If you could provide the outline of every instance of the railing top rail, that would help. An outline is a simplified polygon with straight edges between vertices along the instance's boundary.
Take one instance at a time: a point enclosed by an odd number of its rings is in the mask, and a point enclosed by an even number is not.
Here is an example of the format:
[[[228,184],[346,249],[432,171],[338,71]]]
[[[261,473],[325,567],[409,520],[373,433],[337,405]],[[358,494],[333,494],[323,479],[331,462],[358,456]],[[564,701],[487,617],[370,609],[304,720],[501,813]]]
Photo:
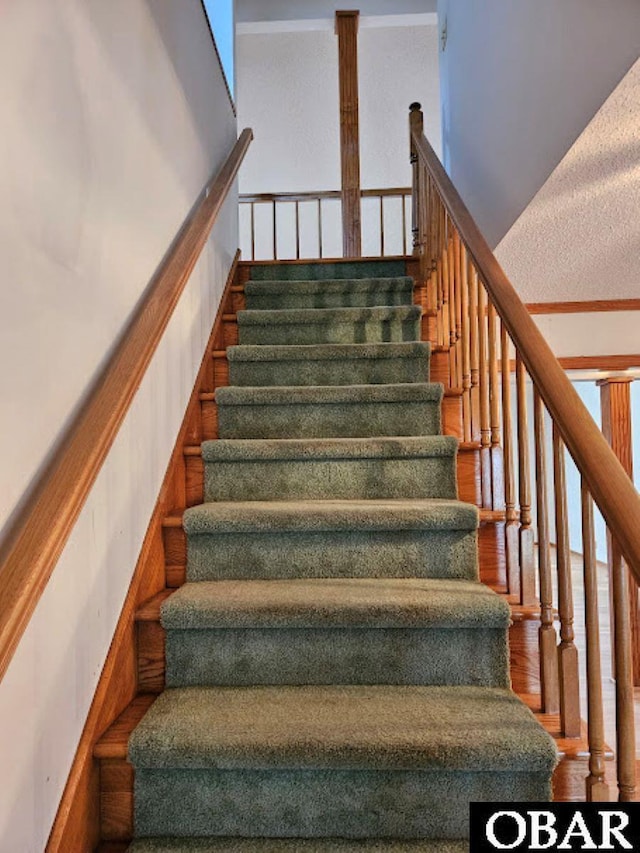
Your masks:
[[[504,324],[546,406],[557,425],[567,447],[583,476],[607,524],[622,550],[636,578],[640,581],[640,496],[572,385],[496,258],[434,151],[422,132],[418,105],[411,105],[411,138],[414,153],[427,170]]]
[[[311,191],[264,193],[252,194],[248,193],[240,194],[238,199],[243,203],[289,202],[301,201],[299,202],[327,199],[339,199],[343,196],[340,190],[324,190],[322,191]],[[361,197],[390,197],[407,196],[411,194],[411,187],[378,188],[361,189]]]
[[[60,440],[59,448],[37,481],[28,500],[13,522],[0,545],[0,680],[4,674],[112,444],[233,183],[253,136],[251,129],[244,129],[222,167],[206,185],[157,271],[114,351],[83,406]]]

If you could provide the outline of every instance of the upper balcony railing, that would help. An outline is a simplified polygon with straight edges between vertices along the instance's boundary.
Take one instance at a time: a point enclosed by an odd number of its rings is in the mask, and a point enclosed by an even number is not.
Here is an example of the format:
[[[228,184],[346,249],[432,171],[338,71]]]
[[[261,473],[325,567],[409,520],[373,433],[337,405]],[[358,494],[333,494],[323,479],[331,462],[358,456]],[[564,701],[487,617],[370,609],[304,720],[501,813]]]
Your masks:
[[[244,259],[263,260],[334,258],[343,257],[341,191],[333,190],[316,192],[249,194],[240,195],[240,245]],[[411,188],[370,189],[361,190],[361,214],[363,222],[363,255],[374,257],[392,257],[406,255],[411,243]]]

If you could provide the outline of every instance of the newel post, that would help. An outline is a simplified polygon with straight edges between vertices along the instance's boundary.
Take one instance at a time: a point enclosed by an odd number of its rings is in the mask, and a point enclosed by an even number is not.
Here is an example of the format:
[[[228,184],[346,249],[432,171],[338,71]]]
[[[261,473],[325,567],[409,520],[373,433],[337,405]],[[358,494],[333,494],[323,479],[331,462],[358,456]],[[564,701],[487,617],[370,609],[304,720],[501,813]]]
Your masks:
[[[417,153],[414,143],[414,134],[419,135],[423,134],[424,128],[424,118],[420,103],[414,101],[409,108],[410,154],[410,161],[412,168],[412,219],[413,255],[418,256],[423,255],[422,232],[424,225],[420,216],[420,173]]]

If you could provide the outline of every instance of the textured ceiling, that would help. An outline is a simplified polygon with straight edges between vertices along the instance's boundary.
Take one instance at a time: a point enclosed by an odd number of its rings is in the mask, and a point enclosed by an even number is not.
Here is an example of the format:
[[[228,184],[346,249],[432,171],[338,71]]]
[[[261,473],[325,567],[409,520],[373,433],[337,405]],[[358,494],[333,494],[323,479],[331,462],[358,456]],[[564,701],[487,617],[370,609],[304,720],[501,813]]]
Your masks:
[[[236,0],[236,20],[241,23],[263,21],[333,18],[336,9],[358,9],[362,15],[409,14],[417,14],[437,12],[437,0],[359,0],[359,2],[346,2],[340,3],[336,0]]]
[[[640,81],[640,60],[638,60],[601,108],[498,246],[496,254],[523,300],[530,302],[640,298]]]

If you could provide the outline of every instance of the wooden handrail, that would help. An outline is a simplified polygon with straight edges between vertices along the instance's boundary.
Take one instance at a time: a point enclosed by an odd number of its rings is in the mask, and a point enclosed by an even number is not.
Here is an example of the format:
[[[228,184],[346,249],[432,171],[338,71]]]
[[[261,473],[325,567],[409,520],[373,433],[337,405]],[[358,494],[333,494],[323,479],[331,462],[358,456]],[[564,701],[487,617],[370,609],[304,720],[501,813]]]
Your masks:
[[[417,119],[411,122],[412,149],[427,170],[493,302],[542,399],[557,425],[566,446],[587,483],[590,491],[627,560],[634,575],[640,582],[640,496],[586,408],[504,272],[432,148],[420,130]],[[419,105],[412,105],[412,118],[419,110]]]
[[[221,209],[253,137],[251,129],[244,129],[221,169],[206,185],[162,262],[86,401],[60,440],[59,449],[39,477],[30,498],[19,513],[0,544],[0,680],[4,675],[16,648],[93,485]]]
[[[338,190],[324,190],[320,191],[282,192],[275,193],[240,194],[238,200],[242,203],[296,202],[313,201],[319,199],[340,199],[342,193]],[[393,188],[367,189],[361,189],[361,198],[368,198],[409,196],[411,192],[411,187],[391,187]]]

